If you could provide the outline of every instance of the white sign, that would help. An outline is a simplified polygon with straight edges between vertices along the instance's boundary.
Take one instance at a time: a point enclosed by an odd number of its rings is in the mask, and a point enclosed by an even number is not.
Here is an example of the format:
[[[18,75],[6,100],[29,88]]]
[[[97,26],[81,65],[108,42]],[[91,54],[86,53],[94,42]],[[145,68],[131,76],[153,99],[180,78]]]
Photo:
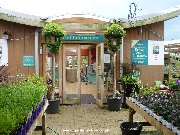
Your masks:
[[[4,65],[7,66],[8,66],[8,49],[7,40],[5,39],[0,39],[0,66]]]
[[[110,63],[110,54],[104,54],[104,63]]]
[[[164,42],[162,41],[153,41],[149,40],[148,43],[148,65],[164,65]]]

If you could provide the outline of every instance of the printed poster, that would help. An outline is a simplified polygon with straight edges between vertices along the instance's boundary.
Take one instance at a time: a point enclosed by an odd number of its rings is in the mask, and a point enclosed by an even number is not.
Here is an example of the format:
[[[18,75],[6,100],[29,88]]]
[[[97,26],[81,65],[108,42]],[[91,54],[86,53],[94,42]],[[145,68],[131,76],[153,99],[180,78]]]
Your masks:
[[[148,41],[148,65],[164,65],[164,45],[163,43],[165,42],[161,41]]]
[[[131,55],[131,63],[138,65],[148,65],[148,40],[132,40]]]
[[[131,53],[131,62],[132,64],[141,65],[164,65],[164,46],[163,41],[159,41],[143,40],[132,40]]]

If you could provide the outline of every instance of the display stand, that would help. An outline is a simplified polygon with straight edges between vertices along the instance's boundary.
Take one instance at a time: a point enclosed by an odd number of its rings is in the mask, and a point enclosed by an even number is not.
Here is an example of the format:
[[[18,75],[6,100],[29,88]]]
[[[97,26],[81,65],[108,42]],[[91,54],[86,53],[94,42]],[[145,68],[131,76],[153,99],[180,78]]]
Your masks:
[[[42,135],[46,135],[46,116],[45,112],[47,108],[48,104],[48,100],[46,100],[45,104],[42,109],[38,116],[37,116],[36,120],[34,120],[33,124],[31,126],[26,135],[32,135],[32,134],[34,131],[38,123],[38,121],[41,117],[42,121]]]
[[[149,126],[149,125],[153,126],[163,135],[175,135],[175,133],[174,133],[169,129],[165,126],[163,125],[158,121],[154,118],[152,117],[147,113],[143,110],[137,105],[130,100],[131,99],[126,98],[126,102],[129,107],[129,122],[133,122],[133,116],[136,112],[140,114],[147,122],[139,122],[144,126]]]

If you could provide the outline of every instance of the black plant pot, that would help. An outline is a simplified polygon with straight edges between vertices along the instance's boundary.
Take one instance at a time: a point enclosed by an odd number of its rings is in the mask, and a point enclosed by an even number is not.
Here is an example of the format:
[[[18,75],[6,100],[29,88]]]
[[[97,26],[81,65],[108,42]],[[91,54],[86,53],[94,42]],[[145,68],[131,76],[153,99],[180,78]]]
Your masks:
[[[107,102],[109,112],[110,111],[120,111],[121,104],[122,102],[122,98],[120,97],[108,97]]]
[[[54,114],[59,112],[60,103],[60,99],[59,98],[55,98],[55,100],[48,100],[49,104],[46,110],[47,113],[50,114]]]
[[[120,126],[120,127],[122,131],[122,135],[140,135],[140,133],[143,127],[142,126],[142,125],[137,122],[123,122]]]
[[[135,85],[133,84],[130,84],[126,85],[125,91],[126,93],[126,97],[130,97],[131,93],[132,93],[134,88],[135,88]]]

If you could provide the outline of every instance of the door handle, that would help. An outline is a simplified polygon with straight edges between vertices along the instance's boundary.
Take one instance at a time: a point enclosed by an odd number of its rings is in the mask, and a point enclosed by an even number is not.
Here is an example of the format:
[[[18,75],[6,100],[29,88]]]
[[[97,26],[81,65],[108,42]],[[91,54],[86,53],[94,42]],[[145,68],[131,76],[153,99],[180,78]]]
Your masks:
[[[103,72],[101,75],[98,76],[101,76],[102,80],[104,76]]]

